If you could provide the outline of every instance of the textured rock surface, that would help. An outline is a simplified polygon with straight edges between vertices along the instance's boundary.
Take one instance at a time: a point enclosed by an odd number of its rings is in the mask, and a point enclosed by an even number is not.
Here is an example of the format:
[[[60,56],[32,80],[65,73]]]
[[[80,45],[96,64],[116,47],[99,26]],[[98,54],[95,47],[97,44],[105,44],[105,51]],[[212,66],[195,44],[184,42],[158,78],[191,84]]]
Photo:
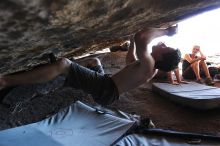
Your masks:
[[[47,58],[43,54],[52,52],[59,56],[76,56],[116,44],[127,38],[129,35],[146,26],[160,26],[181,20],[198,13],[215,8],[220,6],[220,0],[198,0],[194,1],[184,0],[179,1],[177,0],[122,0],[118,1],[114,0],[0,0],[0,74],[10,73],[21,70],[27,69],[37,64],[47,62]]]

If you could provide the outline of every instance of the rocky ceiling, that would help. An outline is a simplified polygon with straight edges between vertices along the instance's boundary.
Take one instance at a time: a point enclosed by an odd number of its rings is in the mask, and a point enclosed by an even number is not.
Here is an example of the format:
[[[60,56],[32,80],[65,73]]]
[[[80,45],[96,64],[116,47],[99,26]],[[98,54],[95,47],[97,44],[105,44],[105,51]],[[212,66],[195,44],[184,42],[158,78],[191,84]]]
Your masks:
[[[148,26],[155,26],[159,27],[165,24],[171,24],[205,11],[220,7],[220,0],[137,0],[0,0],[0,74],[5,74],[27,69],[41,63],[44,63],[48,61],[44,54],[53,52],[57,57],[65,56],[67,57],[80,55],[96,50],[102,49],[111,45],[119,43],[124,40],[130,35],[142,28]]]

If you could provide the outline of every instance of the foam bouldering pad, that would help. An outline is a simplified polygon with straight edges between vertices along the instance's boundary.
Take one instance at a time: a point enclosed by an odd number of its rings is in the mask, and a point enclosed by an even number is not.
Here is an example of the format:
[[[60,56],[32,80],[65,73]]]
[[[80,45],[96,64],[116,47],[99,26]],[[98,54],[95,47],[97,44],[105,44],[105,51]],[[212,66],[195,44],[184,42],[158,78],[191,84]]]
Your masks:
[[[189,84],[171,85],[173,84],[165,83],[153,83],[152,88],[153,92],[165,97],[166,97],[173,101],[193,108],[200,109],[211,109],[220,107],[220,88],[209,86],[204,85],[193,82],[189,82]]]
[[[39,122],[1,131],[0,132],[0,146],[62,146],[72,146],[70,145],[79,146],[104,146],[111,145],[121,138],[127,131],[135,125],[135,122],[128,119],[124,119],[110,114],[103,114],[99,113],[96,109],[78,101],[65,109],[50,117],[46,119]]]
[[[219,146],[219,140],[210,139],[194,138],[189,137],[185,136],[173,136],[175,135],[170,136],[165,134],[131,134],[124,137],[118,142],[113,146],[193,146],[197,145],[208,146]]]

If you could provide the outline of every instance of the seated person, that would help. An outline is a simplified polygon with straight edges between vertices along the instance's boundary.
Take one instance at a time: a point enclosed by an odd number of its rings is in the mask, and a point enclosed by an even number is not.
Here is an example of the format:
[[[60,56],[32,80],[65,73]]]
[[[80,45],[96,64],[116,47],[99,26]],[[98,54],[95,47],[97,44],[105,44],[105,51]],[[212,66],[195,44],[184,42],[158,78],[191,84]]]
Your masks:
[[[78,89],[80,89],[87,93],[91,94],[95,102],[102,105],[107,105],[112,104],[115,100],[119,99],[119,95],[130,90],[135,88],[146,82],[149,82],[154,76],[157,69],[159,69],[167,72],[172,70],[176,68],[180,61],[180,51],[169,47],[164,48],[162,47],[156,47],[150,52],[147,46],[153,39],[165,35],[171,36],[175,34],[177,30],[177,26],[171,26],[165,29],[159,28],[146,28],[138,32],[134,36],[134,42],[137,48],[136,52],[138,60],[133,60],[129,63],[122,69],[118,72],[111,76],[103,75],[105,74],[93,71],[78,64],[77,63],[66,58],[62,58],[58,60],[53,63],[42,66],[29,71],[11,75],[0,75],[0,89],[11,86],[16,85],[32,84],[37,83],[41,83],[49,81],[62,74],[66,76],[66,80],[65,85]],[[128,56],[130,56],[129,53],[128,51]]]
[[[196,45],[195,45],[192,50],[192,53],[190,54],[185,54],[184,59],[182,65],[182,75],[184,78],[185,79],[196,79],[196,82],[201,84],[206,83],[208,85],[214,85],[214,82],[213,82],[208,69],[207,65],[205,61],[206,60],[206,56],[204,55],[200,49],[200,46]],[[206,79],[204,82],[202,78],[201,79],[201,75],[203,77],[205,74]]]

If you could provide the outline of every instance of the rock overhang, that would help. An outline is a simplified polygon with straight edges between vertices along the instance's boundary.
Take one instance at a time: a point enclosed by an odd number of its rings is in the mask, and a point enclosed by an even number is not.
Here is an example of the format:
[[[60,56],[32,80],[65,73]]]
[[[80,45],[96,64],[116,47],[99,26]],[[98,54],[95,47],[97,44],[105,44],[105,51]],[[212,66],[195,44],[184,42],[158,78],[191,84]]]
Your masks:
[[[160,27],[173,24],[192,16],[212,9],[220,7],[220,0],[202,0],[192,1],[184,0],[180,1],[174,0],[122,0],[118,1],[112,0],[34,0],[8,0],[0,2],[0,55],[0,74],[5,74],[28,69],[39,64],[48,62],[48,59],[44,57],[44,54],[53,53],[59,57],[65,57],[76,56],[93,51],[102,49],[110,46],[114,44],[118,44],[127,39],[129,35],[133,34],[137,31],[148,26]]]

